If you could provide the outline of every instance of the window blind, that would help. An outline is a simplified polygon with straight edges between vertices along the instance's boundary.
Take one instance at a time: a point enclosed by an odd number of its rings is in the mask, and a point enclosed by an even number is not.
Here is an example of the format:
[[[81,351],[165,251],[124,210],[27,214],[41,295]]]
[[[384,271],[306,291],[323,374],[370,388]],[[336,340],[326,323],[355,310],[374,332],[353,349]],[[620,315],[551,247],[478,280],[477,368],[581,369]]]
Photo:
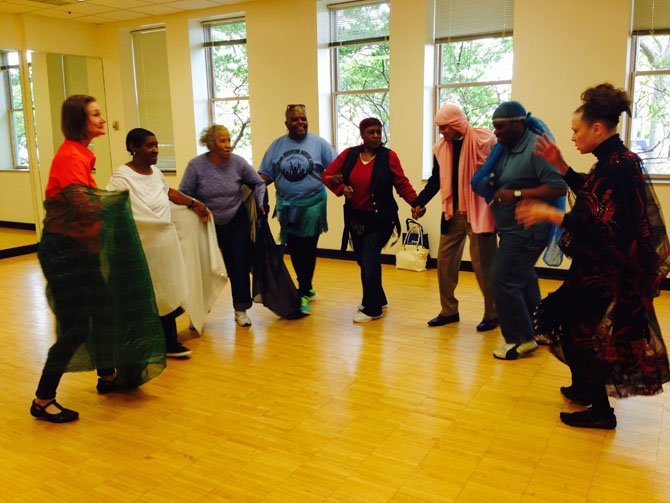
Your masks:
[[[662,34],[670,34],[670,1],[666,0],[634,0],[633,21],[633,32],[635,35]]]
[[[364,2],[358,3],[337,4],[328,6],[332,13],[330,17],[331,40],[330,47],[345,45],[350,42],[375,42],[389,39],[389,14],[390,10],[388,2]]]
[[[436,43],[462,39],[475,38],[484,36],[499,35],[509,36],[512,32],[513,26],[514,0],[436,0],[435,31]]]
[[[173,169],[175,165],[170,91],[168,69],[168,61],[165,29],[159,29],[132,31],[133,58],[135,75],[136,96],[139,126],[155,133],[159,142],[160,152],[158,164],[159,169]]]

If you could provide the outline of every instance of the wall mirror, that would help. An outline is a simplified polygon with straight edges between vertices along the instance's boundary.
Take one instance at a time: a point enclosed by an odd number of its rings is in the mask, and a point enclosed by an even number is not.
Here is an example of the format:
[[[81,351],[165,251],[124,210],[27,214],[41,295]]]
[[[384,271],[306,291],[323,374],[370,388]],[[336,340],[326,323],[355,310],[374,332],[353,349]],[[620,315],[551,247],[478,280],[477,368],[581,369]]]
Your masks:
[[[28,66],[23,63],[21,51],[0,47],[0,258],[14,254],[32,252],[37,241],[34,223],[33,199],[29,169],[29,146],[26,120],[31,118],[26,116],[26,95],[23,72]]]
[[[100,58],[53,53],[26,52],[26,64],[20,65],[21,55],[18,51],[0,51],[4,59],[0,91],[8,106],[0,109],[0,195],[0,201],[4,201],[0,207],[0,258],[6,249],[5,256],[27,251],[37,243],[44,215],[42,207],[43,196],[47,181],[51,160],[63,140],[60,124],[61,104],[66,97],[73,94],[86,94],[94,96],[102,107],[103,115],[107,116],[102,60]],[[96,156],[96,171],[94,176],[99,185],[104,186],[112,175],[109,139],[106,135],[96,139],[89,147]],[[27,132],[32,115],[36,141],[31,141]],[[21,79],[21,68],[29,73],[29,79]],[[28,103],[32,103],[34,114],[27,114]],[[30,148],[35,149],[34,156],[30,155]],[[20,249],[11,251],[14,247],[26,247]]]

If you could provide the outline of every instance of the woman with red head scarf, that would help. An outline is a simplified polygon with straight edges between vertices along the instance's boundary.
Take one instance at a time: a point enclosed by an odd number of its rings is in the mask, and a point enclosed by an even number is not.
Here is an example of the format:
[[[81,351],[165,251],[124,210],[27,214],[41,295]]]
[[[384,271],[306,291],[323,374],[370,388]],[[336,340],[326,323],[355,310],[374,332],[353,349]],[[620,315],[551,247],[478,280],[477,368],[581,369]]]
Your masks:
[[[438,255],[438,279],[441,307],[440,313],[428,322],[428,326],[439,326],[459,321],[458,302],[454,294],[457,283],[466,237],[470,237],[470,254],[474,271],[485,301],[484,317],[477,327],[478,331],[492,330],[498,326],[492,286],[489,280],[489,272],[497,251],[495,228],[492,215],[484,198],[474,193],[470,183],[473,175],[484,163],[496,141],[494,134],[486,129],[472,127],[463,113],[455,104],[445,104],[438,111],[435,118],[441,137],[434,145],[433,172],[426,185],[413,204],[412,216],[417,219],[425,213],[425,206],[437,192],[441,192],[442,207],[441,234]]]
[[[392,192],[393,187],[408,204],[416,199],[416,193],[404,173],[396,153],[382,145],[382,122],[376,118],[367,118],[361,121],[359,128],[363,144],[343,151],[324,172],[322,179],[326,186],[337,195],[345,197],[344,214],[345,228],[342,244],[345,250],[350,238],[357,261],[361,269],[363,296],[359,311],[352,321],[359,323],[381,318],[388,303],[382,286],[381,269],[381,251],[395,231],[399,236],[400,228],[397,205]]]

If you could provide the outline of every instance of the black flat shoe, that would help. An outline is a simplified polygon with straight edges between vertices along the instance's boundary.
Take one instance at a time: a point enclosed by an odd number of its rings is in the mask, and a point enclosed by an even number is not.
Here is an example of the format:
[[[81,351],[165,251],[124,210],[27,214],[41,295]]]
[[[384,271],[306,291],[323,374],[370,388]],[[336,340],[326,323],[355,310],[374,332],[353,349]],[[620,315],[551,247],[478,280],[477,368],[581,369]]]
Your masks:
[[[120,389],[118,382],[118,377],[113,380],[106,380],[99,377],[96,387],[98,394],[107,394],[116,391]]]
[[[567,386],[569,387],[561,386],[560,390],[563,396],[569,400],[577,404],[584,406],[588,406],[592,404],[592,400],[589,394],[573,386]]]
[[[432,319],[427,322],[428,326],[434,327],[437,326],[442,326],[450,323],[459,322],[460,318],[458,313],[448,316],[443,316],[439,315]]]
[[[495,319],[487,320],[483,320],[477,325],[476,330],[479,332],[489,331],[494,329],[498,327],[499,323],[497,318],[493,318]]]
[[[30,410],[30,414],[37,419],[55,423],[65,423],[77,420],[79,416],[78,412],[73,410],[64,408],[54,399],[42,407],[33,400]],[[51,405],[53,405],[60,410],[59,412],[54,414],[50,413],[45,410]]]
[[[616,428],[617,422],[612,408],[610,408],[609,413],[599,414],[601,413],[594,413],[592,408],[582,411],[571,413],[561,412],[560,417],[561,421],[568,426],[585,428],[604,429],[610,430]]]

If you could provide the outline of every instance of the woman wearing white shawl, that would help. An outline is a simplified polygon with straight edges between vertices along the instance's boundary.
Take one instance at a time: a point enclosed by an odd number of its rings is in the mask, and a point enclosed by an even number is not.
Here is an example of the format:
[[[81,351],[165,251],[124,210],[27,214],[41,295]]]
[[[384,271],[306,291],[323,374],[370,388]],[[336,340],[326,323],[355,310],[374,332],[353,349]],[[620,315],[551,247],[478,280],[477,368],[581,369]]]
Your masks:
[[[192,314],[192,321],[198,331],[202,329],[203,317],[201,311],[208,309],[220,288],[215,288],[206,295],[198,295],[200,301],[193,301],[194,293],[206,291],[201,280],[206,277],[200,270],[192,271],[197,266],[192,259],[194,254],[190,249],[184,253],[172,215],[170,203],[193,210],[201,222],[209,222],[209,212],[205,205],[169,187],[161,171],[155,167],[158,154],[158,143],[154,134],[146,129],[137,128],[130,131],[126,138],[126,148],[133,157],[131,161],[117,169],[107,186],[107,190],[129,190],[133,214],[150,270],[155,296],[166,337],[167,355],[174,357],[186,357],[192,352],[177,341],[176,317],[183,312],[183,308],[193,307],[198,314]],[[211,272],[220,277],[219,286],[223,286],[224,269],[221,257],[216,248],[212,257]],[[180,226],[188,226],[188,217],[179,217]],[[200,284],[201,289],[193,288],[195,279],[196,286]]]

